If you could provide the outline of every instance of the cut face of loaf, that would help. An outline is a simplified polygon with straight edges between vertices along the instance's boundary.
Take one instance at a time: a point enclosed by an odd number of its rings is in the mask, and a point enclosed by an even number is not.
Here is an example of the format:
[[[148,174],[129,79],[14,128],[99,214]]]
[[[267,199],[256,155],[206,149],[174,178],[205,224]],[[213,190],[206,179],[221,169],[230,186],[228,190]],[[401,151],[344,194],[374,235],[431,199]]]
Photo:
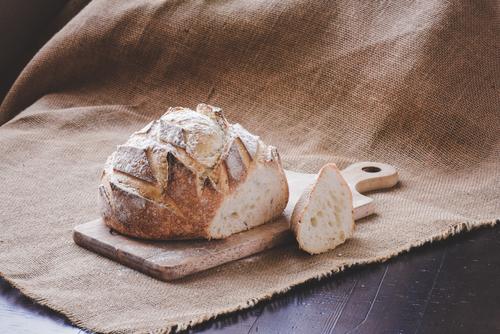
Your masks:
[[[240,125],[228,123],[221,109],[200,103],[195,110],[184,108],[171,108],[162,117],[136,132],[108,158],[102,175],[99,195],[104,222],[113,229],[125,235],[148,239],[159,239],[222,238],[267,222],[280,215],[286,206],[288,199],[288,187],[278,152],[274,147],[266,145],[260,138],[251,134]]]
[[[341,244],[348,238],[352,236],[354,229],[353,206],[352,195],[349,187],[337,168],[334,164],[326,164],[320,171],[314,184],[302,194],[294,209],[291,220],[291,227],[296,237],[300,248],[311,254],[316,254],[325,252],[334,248]]]

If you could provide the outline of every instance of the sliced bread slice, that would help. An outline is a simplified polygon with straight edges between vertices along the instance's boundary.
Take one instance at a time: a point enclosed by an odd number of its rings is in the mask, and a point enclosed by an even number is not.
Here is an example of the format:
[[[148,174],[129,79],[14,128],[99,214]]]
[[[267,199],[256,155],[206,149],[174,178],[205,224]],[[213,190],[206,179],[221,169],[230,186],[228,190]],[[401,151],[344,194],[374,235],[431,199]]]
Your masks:
[[[348,185],[335,164],[331,163],[322,167],[318,174],[315,182],[309,188],[304,191],[294,208],[291,220],[291,228],[295,235],[301,249],[311,254],[316,254],[325,252],[332,249],[345,242],[345,240],[351,237],[354,231],[354,224],[352,194]]]

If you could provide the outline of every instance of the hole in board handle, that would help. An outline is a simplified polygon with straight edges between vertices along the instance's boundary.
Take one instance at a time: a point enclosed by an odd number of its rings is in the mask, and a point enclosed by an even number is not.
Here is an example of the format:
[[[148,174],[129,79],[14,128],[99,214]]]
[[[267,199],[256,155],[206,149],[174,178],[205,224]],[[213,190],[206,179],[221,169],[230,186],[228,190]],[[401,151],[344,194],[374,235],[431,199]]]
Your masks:
[[[381,171],[382,170],[378,167],[372,166],[365,166],[367,167],[363,167],[362,170],[369,173],[376,173]]]

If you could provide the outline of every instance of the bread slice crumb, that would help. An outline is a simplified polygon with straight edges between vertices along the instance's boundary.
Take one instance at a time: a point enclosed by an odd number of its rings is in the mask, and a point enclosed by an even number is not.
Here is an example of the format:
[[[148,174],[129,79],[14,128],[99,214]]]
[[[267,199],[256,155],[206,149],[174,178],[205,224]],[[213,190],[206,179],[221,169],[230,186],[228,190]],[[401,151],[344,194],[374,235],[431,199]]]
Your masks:
[[[335,164],[331,163],[322,167],[318,174],[316,180],[309,188],[304,191],[294,208],[291,220],[291,228],[295,235],[300,248],[305,251],[311,254],[319,254],[333,249],[344,242],[353,235],[354,229],[354,224],[352,194],[350,188],[338,169]]]

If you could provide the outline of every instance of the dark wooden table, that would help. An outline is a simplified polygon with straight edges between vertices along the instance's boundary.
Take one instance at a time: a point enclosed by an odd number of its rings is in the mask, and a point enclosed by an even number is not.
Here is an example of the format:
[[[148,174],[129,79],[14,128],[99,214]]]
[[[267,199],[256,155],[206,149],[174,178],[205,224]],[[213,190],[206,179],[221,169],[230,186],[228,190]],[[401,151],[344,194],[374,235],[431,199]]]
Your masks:
[[[345,272],[319,282],[311,282],[246,311],[223,317],[194,328],[190,333],[238,334],[243,333],[371,333],[464,333],[485,334],[500,333],[500,226],[487,228],[454,237],[448,240],[425,246],[384,263],[349,269]],[[28,300],[4,281],[0,279],[0,333],[82,333],[61,316]]]

